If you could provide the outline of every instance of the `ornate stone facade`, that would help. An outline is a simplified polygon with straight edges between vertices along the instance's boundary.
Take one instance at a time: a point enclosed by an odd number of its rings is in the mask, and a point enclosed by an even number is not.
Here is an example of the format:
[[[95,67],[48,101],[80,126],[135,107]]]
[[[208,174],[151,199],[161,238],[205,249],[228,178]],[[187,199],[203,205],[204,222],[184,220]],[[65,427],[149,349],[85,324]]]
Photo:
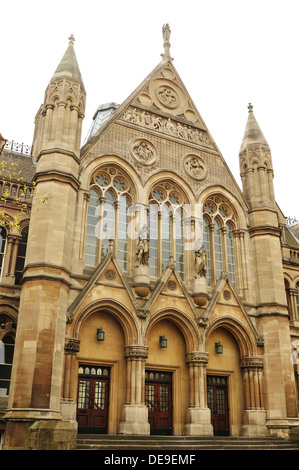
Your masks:
[[[222,435],[243,436],[288,435],[290,429],[298,424],[297,346],[299,321],[299,246],[274,198],[271,150],[257,123],[251,104],[239,156],[242,190],[238,187],[175,68],[170,53],[170,28],[163,26],[164,52],[160,63],[125,102],[115,109],[80,149],[81,128],[85,110],[85,89],[75,55],[73,38],[46,91],[44,101],[36,117],[33,158],[19,155],[18,161],[25,169],[29,185],[35,179],[34,203],[46,194],[48,203],[21,217],[18,226],[1,226],[0,346],[14,352],[14,363],[9,377],[0,376],[1,390],[5,390],[0,426],[4,448],[39,448],[53,421],[63,439],[58,444],[53,436],[48,448],[73,448],[77,432],[142,435],[153,433],[203,436]],[[1,181],[1,191],[7,195],[6,212],[11,221],[18,210],[15,197],[21,183]],[[16,266],[22,266],[22,279],[17,285]],[[27,244],[22,231],[29,228]],[[26,259],[21,249],[27,245]]]

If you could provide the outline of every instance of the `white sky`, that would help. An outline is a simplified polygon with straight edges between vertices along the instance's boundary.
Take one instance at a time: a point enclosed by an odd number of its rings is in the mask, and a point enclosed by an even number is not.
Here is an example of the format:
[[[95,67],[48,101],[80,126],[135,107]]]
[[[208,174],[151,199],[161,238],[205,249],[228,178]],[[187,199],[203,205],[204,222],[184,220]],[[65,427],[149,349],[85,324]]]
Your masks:
[[[297,138],[299,134],[299,29],[298,22],[299,0],[150,0],[84,0],[42,0],[2,0],[1,10],[0,43],[1,70],[0,75],[0,132],[7,139],[31,144],[34,130],[34,117],[43,101],[45,90],[68,45],[68,36],[74,33],[76,54],[87,93],[87,105],[83,129],[83,142],[91,124],[93,115],[99,105],[112,101],[121,104],[160,61],[163,50],[162,25],[169,22],[171,29],[171,55],[174,59],[174,64],[189,93],[238,183],[240,185],[238,154],[247,119],[247,104],[252,101],[255,116],[271,148],[275,176],[274,180],[276,199],[284,214],[299,219],[298,189],[299,177],[299,148]]]

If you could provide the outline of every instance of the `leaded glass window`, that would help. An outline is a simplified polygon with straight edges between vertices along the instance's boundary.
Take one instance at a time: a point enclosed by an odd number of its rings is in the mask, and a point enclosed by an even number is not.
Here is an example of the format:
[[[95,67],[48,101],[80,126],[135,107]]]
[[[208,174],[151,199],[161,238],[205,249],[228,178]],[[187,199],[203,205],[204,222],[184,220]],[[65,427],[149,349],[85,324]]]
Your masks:
[[[226,240],[227,258],[228,274],[233,284],[235,284],[236,280],[235,269],[234,245],[233,234],[233,229],[231,225],[232,224],[227,223],[226,226],[227,229],[226,234]]]
[[[0,226],[0,281],[3,267],[4,258],[6,242],[7,235],[6,230],[4,227]]]
[[[23,271],[25,263],[26,252],[27,248],[28,230],[28,226],[24,227],[21,233],[21,239],[18,246],[18,251],[16,263],[15,274],[15,284],[20,284],[23,276]]]
[[[158,276],[167,266],[171,256],[175,260],[177,269],[183,280],[185,275],[184,214],[183,210],[184,200],[181,194],[177,189],[175,185],[170,182],[162,182],[155,185],[150,193],[148,221],[150,242],[149,273],[152,276]]]
[[[208,285],[217,282],[222,272],[226,270],[232,283],[236,285],[236,277],[234,239],[235,217],[234,212],[230,205],[223,196],[209,196],[203,205],[203,243],[207,252],[207,281]]]
[[[4,396],[9,394],[10,383],[11,377],[11,373],[13,361],[14,349],[14,343],[15,345],[14,337],[9,334],[4,337],[2,341],[0,339],[0,395]]]
[[[223,270],[223,264],[222,245],[222,241],[221,226],[219,220],[216,218],[214,221],[215,225],[214,232],[214,242],[215,264],[215,268],[216,280],[220,277],[221,273]]]
[[[85,246],[85,264],[91,266],[96,266],[105,256],[109,247],[111,239],[114,241],[114,246],[118,261],[124,271],[128,271],[128,261],[129,239],[128,233],[129,221],[129,207],[131,203],[131,190],[130,185],[126,177],[122,171],[115,168],[105,167],[94,174],[92,178],[90,193],[88,204]]]
[[[206,275],[207,285],[211,285],[211,264],[210,243],[210,235],[209,222],[207,218],[203,216],[203,244],[206,250],[207,258],[207,273]]]

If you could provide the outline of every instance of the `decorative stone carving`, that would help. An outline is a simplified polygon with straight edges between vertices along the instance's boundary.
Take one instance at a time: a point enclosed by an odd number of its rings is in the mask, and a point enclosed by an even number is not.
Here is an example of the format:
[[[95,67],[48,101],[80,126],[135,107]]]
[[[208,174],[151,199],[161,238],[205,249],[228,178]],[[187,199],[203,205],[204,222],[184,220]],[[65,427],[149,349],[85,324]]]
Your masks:
[[[195,364],[195,363],[199,365],[206,366],[208,363],[209,359],[209,355],[207,352],[193,351],[186,354],[186,360],[187,364]]]
[[[177,285],[175,281],[171,280],[168,282],[168,289],[173,291],[177,289]]]
[[[186,173],[192,178],[196,180],[202,180],[206,178],[207,174],[207,169],[204,163],[201,158],[197,155],[188,155],[184,158],[183,162],[183,166]]]
[[[143,226],[139,233],[139,239],[137,245],[136,258],[135,263],[135,267],[139,267],[140,265],[147,266],[149,265],[148,261],[149,257],[149,241],[148,230],[147,226]]]
[[[155,148],[153,144],[150,142],[144,139],[139,139],[134,141],[131,145],[131,152],[136,161],[144,165],[152,165],[156,160],[157,153]]]
[[[229,300],[231,297],[231,295],[229,291],[227,290],[226,289],[223,293],[223,296],[225,300]]]
[[[109,269],[105,272],[105,276],[107,280],[111,281],[115,279],[116,275],[114,271],[115,270]]]
[[[147,359],[148,355],[148,347],[146,346],[140,346],[135,345],[131,346],[125,346],[124,351],[125,358],[129,358],[144,359],[144,360]]]
[[[207,253],[205,248],[202,244],[201,248],[195,251],[195,278],[197,278],[206,277],[207,267]]]
[[[130,123],[170,136],[202,146],[214,149],[215,147],[210,139],[206,130],[179,122],[173,119],[163,117],[155,113],[134,107],[129,107],[123,114],[120,119],[126,122]],[[152,101],[151,95],[143,93],[140,97],[140,101],[142,104],[149,105]],[[189,118],[190,116],[192,121],[195,121],[196,117],[193,111],[187,109],[186,113]],[[160,101],[156,97],[156,101]]]
[[[65,342],[65,354],[74,355],[80,350],[80,341],[79,339],[71,338],[67,338]]]
[[[140,318],[145,319],[149,314],[150,313],[149,310],[142,307],[137,307],[135,310],[136,315]]]

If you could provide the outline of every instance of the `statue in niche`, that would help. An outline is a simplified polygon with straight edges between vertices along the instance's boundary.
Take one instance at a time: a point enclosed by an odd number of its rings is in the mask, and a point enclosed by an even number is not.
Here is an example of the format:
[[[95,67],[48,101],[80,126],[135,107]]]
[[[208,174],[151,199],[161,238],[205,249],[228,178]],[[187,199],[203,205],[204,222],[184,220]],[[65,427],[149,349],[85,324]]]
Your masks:
[[[149,265],[148,261],[149,257],[149,241],[148,230],[146,225],[144,225],[140,231],[139,234],[139,239],[138,239],[136,255],[135,267],[139,267],[140,265],[147,266]]]
[[[201,248],[195,251],[195,278],[197,278],[206,277],[207,267],[207,253],[205,248],[202,244]]]

